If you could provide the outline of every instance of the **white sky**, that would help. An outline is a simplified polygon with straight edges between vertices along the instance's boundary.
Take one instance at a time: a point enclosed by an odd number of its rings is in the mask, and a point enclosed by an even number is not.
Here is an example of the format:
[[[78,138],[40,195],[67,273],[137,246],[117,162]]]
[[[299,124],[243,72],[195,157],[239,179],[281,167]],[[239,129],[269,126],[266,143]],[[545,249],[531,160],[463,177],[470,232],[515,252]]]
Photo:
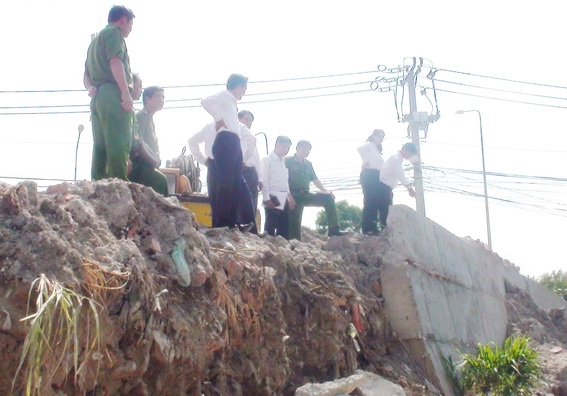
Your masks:
[[[136,13],[133,32],[127,40],[133,70],[141,75],[144,85],[183,86],[224,83],[230,73],[237,72],[250,77],[248,93],[238,108],[251,110],[256,116],[253,131],[267,133],[271,151],[276,135],[286,134],[293,140],[310,139],[314,146],[310,157],[320,178],[334,187],[356,182],[361,163],[356,149],[376,127],[386,130],[385,155],[393,154],[405,140],[407,124],[397,122],[393,92],[370,92],[369,81],[381,75],[376,66],[396,67],[413,56],[426,58],[426,65],[440,69],[435,78],[464,85],[436,82],[438,89],[467,93],[469,96],[437,91],[441,119],[432,125],[421,146],[423,164],[445,170],[425,172],[427,216],[458,236],[467,236],[487,242],[482,177],[454,169],[481,171],[478,117],[473,113],[454,115],[457,109],[478,109],[482,114],[487,172],[502,173],[509,177],[488,176],[493,251],[519,266],[524,274],[535,276],[565,267],[563,248],[567,223],[566,160],[567,127],[563,121],[567,105],[567,90],[471,76],[467,73],[566,87],[564,37],[563,2],[546,0],[528,5],[511,1],[300,1],[133,1],[124,4]],[[91,34],[103,29],[112,1],[37,1],[22,0],[0,4],[0,28],[3,57],[0,90],[81,90],[84,61]],[[86,111],[89,100],[86,92],[3,94],[0,101],[0,179],[13,185],[19,181],[13,177],[47,178],[73,180],[78,124],[85,124],[78,151],[77,179],[89,179],[92,143],[89,114],[5,115],[14,112]],[[188,138],[211,119],[195,100],[218,91],[221,86],[166,89],[166,108],[155,117],[163,160],[178,155]],[[362,206],[361,188],[336,191],[337,198]],[[373,71],[377,72],[338,77],[264,83],[256,82]],[[395,202],[416,206],[404,190],[396,190]],[[470,94],[556,106],[548,107],[479,98]],[[480,194],[476,197],[439,190],[447,186]],[[293,100],[273,100],[352,91],[362,92]],[[12,109],[6,107],[72,105],[79,107]],[[541,176],[564,180],[513,178],[509,174]],[[419,95],[419,111],[432,111],[424,96]],[[307,212],[304,223],[313,227],[316,210]],[[508,91],[474,89],[470,84]],[[403,109],[408,112],[407,90]],[[532,96],[509,93],[530,92]],[[326,89],[312,88],[345,85]],[[39,185],[54,183],[40,180]]]

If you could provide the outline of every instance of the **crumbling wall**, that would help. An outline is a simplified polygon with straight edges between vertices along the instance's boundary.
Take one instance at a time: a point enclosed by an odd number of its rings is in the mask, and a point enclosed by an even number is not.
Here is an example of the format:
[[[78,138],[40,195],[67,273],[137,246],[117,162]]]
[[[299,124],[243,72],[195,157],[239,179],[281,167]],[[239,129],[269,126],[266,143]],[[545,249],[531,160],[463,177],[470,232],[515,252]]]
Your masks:
[[[534,282],[523,277],[507,262],[481,244],[474,241],[458,238],[440,226],[405,206],[394,206],[390,212],[389,227],[377,240],[375,249],[382,258],[381,277],[385,300],[384,309],[402,344],[409,348],[413,359],[445,394],[452,395],[453,390],[442,359],[452,357],[454,361],[458,360],[459,353],[473,353],[478,343],[501,343],[507,336],[506,283],[508,279],[526,291],[537,290],[537,299],[546,306],[565,307],[565,301]]]

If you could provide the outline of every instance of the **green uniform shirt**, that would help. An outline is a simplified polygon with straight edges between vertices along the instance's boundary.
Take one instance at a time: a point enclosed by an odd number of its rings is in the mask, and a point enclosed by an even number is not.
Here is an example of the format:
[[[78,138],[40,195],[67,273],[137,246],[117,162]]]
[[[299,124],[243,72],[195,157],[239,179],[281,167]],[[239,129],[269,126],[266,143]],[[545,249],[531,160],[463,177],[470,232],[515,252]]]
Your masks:
[[[159,156],[159,150],[157,137],[155,131],[155,125],[152,118],[143,110],[141,110],[136,113],[137,125],[137,133],[146,144],[148,144],[152,151]]]
[[[310,189],[310,183],[318,178],[316,175],[311,162],[306,159],[302,162],[298,160],[295,154],[293,157],[289,157],[284,160],[289,172],[289,187],[291,192],[308,192]]]
[[[105,83],[116,83],[110,68],[110,59],[115,56],[119,57],[122,61],[125,69],[126,81],[131,91],[133,87],[132,73],[130,67],[130,62],[125,41],[118,26],[108,25],[92,40],[87,53],[86,68],[94,86],[99,87]]]

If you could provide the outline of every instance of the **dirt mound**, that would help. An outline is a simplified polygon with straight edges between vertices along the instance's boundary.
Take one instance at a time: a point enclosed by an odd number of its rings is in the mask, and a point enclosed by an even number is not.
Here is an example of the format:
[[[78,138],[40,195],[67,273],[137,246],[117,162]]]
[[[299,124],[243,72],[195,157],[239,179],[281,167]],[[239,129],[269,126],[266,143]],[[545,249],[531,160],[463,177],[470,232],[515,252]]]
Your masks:
[[[172,198],[165,198],[145,187],[116,180],[55,186],[40,194],[33,182],[14,187],[0,183],[0,313],[2,357],[0,364],[0,394],[22,393],[27,383],[41,395],[101,395],[292,395],[297,387],[308,382],[322,382],[352,375],[358,368],[379,374],[404,387],[408,395],[435,395],[421,369],[412,362],[395,337],[381,308],[380,260],[371,238],[353,234],[329,239],[304,229],[304,242],[259,237],[225,229],[200,229],[191,213]],[[542,335],[533,338],[545,346],[564,347],[565,322],[561,312],[538,312],[514,291],[509,293],[510,330]],[[549,379],[559,392],[564,374],[549,370]],[[38,337],[38,322],[54,331]],[[30,346],[22,367],[17,369],[26,346]],[[73,330],[67,339],[62,336],[69,327]],[[22,321],[25,316],[38,312],[36,317]]]

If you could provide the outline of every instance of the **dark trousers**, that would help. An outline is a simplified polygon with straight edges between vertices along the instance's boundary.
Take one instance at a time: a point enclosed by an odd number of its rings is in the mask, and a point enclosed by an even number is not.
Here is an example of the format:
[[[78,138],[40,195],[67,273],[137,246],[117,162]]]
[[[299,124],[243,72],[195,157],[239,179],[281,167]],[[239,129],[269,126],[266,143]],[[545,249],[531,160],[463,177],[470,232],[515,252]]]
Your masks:
[[[216,185],[217,179],[215,175],[215,171],[216,167],[214,159],[209,158],[207,165],[207,190],[210,204],[211,208],[211,216],[213,220],[219,216],[215,214],[216,208],[216,202],[217,190]],[[212,203],[215,202],[215,204]]]
[[[327,216],[329,230],[339,227],[337,212],[334,198],[329,194],[315,193],[311,193],[307,191],[291,191],[291,193],[294,198],[296,205],[294,209],[290,211],[290,216],[289,235],[290,239],[294,239],[301,240],[301,226],[304,207],[323,207]]]
[[[283,210],[277,209],[271,209],[265,208],[265,220],[264,229],[269,235],[274,236],[279,235],[289,241],[289,206],[287,201]]]
[[[380,172],[376,169],[363,169],[360,178],[363,191],[363,206],[361,227],[363,233],[372,232],[378,232],[377,220],[379,207],[380,179]]]
[[[251,167],[243,166],[243,176],[251,194],[252,202],[252,208],[254,215],[254,221],[256,217],[256,212],[258,204],[258,176],[257,171],[255,167]],[[242,206],[239,206],[238,219],[240,224],[245,224],[250,223],[245,220],[246,212],[246,208]],[[255,225],[250,231],[252,233],[257,234],[258,230],[256,222]]]
[[[235,227],[238,223],[238,216],[239,206],[242,206],[242,222],[249,223],[254,221],[254,215],[252,207],[252,199],[248,188],[242,174],[243,164],[242,154],[239,137],[234,133],[226,131],[222,131],[217,134],[212,150],[214,158],[213,175],[214,180],[212,184],[214,189],[213,198],[210,202],[212,210],[212,221],[213,227]]]
[[[389,208],[393,203],[393,191],[391,187],[380,181],[378,188],[378,197],[377,201],[378,205],[379,221],[382,230],[387,226],[387,219],[389,212]]]

